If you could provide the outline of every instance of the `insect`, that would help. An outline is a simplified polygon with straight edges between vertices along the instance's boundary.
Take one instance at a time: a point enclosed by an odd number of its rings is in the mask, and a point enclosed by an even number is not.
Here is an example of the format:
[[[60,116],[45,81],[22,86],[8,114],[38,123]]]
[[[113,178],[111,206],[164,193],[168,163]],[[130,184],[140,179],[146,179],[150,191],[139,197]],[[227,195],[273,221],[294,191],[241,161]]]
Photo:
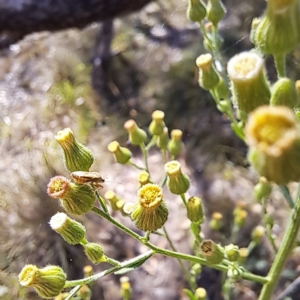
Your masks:
[[[71,175],[70,175],[74,182],[78,184],[92,184],[95,188],[100,189],[104,187],[100,184],[106,181],[101,177],[100,173],[96,172],[91,172],[79,171],[75,171],[77,172],[72,172]]]

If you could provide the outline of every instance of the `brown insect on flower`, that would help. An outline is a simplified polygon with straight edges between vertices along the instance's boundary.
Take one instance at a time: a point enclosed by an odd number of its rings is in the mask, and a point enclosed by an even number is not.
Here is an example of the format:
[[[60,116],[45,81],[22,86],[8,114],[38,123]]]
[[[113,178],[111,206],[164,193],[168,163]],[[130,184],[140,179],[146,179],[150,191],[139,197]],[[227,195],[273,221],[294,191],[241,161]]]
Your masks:
[[[100,184],[103,183],[105,181],[100,174],[101,173],[95,172],[76,171],[74,172],[72,172],[71,175],[70,175],[74,182],[78,184],[91,184],[97,189],[101,189],[104,187]]]

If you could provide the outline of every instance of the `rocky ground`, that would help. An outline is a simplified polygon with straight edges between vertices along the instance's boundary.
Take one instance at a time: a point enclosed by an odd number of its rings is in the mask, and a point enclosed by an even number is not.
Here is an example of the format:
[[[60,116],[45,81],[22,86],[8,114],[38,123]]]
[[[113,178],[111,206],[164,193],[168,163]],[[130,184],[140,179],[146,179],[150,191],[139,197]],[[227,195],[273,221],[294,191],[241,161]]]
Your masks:
[[[68,246],[54,233],[49,229],[48,222],[51,216],[60,209],[55,201],[49,199],[46,193],[46,185],[51,177],[58,174],[67,175],[63,167],[59,148],[53,138],[57,131],[65,127],[71,127],[82,142],[86,143],[94,152],[96,160],[93,170],[98,171],[106,178],[105,190],[112,189],[126,201],[135,201],[137,185],[137,171],[129,167],[117,165],[106,149],[108,143],[115,139],[126,144],[126,134],[122,127],[123,122],[132,116],[143,126],[148,125],[153,110],[162,108],[166,113],[166,123],[170,129],[179,128],[183,130],[186,149],[180,160],[192,180],[191,195],[200,195],[205,203],[207,221],[203,229],[205,236],[227,241],[233,211],[237,201],[244,201],[251,217],[238,238],[239,245],[244,246],[248,243],[251,229],[259,223],[261,213],[259,204],[252,205],[252,189],[256,178],[245,162],[246,148],[231,132],[228,122],[215,109],[211,98],[198,87],[194,59],[203,52],[201,37],[196,26],[187,21],[185,15],[186,3],[175,0],[150,4],[142,12],[115,21],[116,34],[112,46],[113,53],[112,68],[109,79],[109,89],[122,100],[112,111],[109,103],[90,88],[90,65],[94,42],[99,31],[99,25],[93,25],[82,31],[72,30],[56,33],[44,33],[29,36],[18,44],[0,53],[0,152],[2,156],[0,163],[0,224],[1,232],[0,255],[0,283],[10,287],[10,294],[2,299],[35,299],[33,294],[19,294],[15,276],[25,263],[35,263],[41,266],[50,263],[60,263],[68,273],[70,279],[82,276],[82,268],[88,262],[83,259],[81,247]],[[182,290],[185,284],[177,261],[156,256],[129,275],[134,290],[132,299],[185,299]],[[220,30],[225,39],[222,53],[224,60],[243,49],[249,49],[248,31],[252,18],[259,15],[265,1],[229,1],[224,1],[228,8],[228,15],[220,25]],[[118,259],[131,258],[145,249],[106,222],[89,214],[80,220],[85,223],[89,234],[88,239],[103,244],[108,256]],[[176,247],[183,252],[191,252],[188,225],[180,199],[166,194],[170,215],[167,226]],[[94,286],[94,299],[119,299],[119,287],[118,276],[109,276]],[[219,285],[214,274],[204,271],[198,282],[210,291],[210,300],[221,300]],[[221,236],[210,231],[207,225],[213,211],[222,211],[228,232]],[[284,201],[275,192],[270,211],[277,219],[276,233],[280,235],[285,212]],[[265,258],[270,255],[270,249],[266,246],[256,251],[263,259],[252,259],[253,270],[265,273],[269,264]],[[150,153],[150,163],[153,175],[158,181],[163,171],[163,166],[159,153],[155,150]],[[255,299],[256,285],[237,285],[236,299]],[[155,236],[150,240],[162,247],[168,247],[165,239]],[[127,217],[115,216],[134,230]],[[132,148],[137,163],[141,163],[139,152]],[[102,270],[102,265],[94,270]]]

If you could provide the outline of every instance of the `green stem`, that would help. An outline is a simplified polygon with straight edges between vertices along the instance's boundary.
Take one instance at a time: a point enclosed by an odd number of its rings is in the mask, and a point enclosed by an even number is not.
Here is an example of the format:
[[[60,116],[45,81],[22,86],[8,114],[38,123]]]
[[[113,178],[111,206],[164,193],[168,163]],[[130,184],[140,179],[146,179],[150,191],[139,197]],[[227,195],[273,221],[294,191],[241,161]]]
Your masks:
[[[141,149],[144,160],[145,165],[146,169],[146,170],[150,175],[149,171],[148,162],[148,157],[147,150],[145,146],[145,144],[141,144],[140,146],[140,150]]]
[[[148,242],[143,241],[143,236],[141,236],[136,233],[117,221],[109,215],[105,213],[98,208],[93,206],[92,212],[104,218],[110,222],[124,232],[135,239],[141,242],[156,253],[166,256],[191,261],[189,262],[199,263],[206,266],[212,267],[212,268],[226,272],[229,267],[224,264],[211,265],[203,258],[190,255],[176,252],[164,249],[156,246]],[[256,282],[263,284],[269,281],[264,277],[250,273],[251,272],[245,272],[240,275],[244,279]]]
[[[290,208],[293,209],[294,207],[294,202],[290,194],[288,187],[285,185],[279,185],[279,187],[281,191],[281,192],[286,200]]]
[[[104,199],[100,196],[98,192],[96,191],[95,193],[99,203],[100,203],[101,206],[104,212],[108,214],[109,213]]]
[[[181,194],[180,196],[185,206],[186,208],[187,206],[187,200],[186,202],[185,194]]]
[[[147,252],[127,261],[120,263],[116,266],[97,274],[81,279],[80,280],[66,281],[64,288],[68,288],[80,285],[88,284],[97,280],[107,275],[115,272],[121,270],[121,269],[130,267],[130,266],[138,264],[140,262],[144,261],[152,256],[155,252],[151,250]]]
[[[148,151],[149,151],[150,148],[155,145],[155,144],[157,140],[157,136],[152,136],[151,140],[149,142],[146,146],[145,148],[147,152]]]
[[[189,283],[190,288],[194,291],[195,291],[197,287],[195,283],[196,282],[193,282],[189,273],[183,263],[182,260],[178,259],[177,259],[179,263],[181,269],[184,275],[185,280]],[[165,227],[166,226],[163,226],[163,230],[166,238],[170,246],[173,251],[177,252],[177,250],[174,245]]]
[[[113,259],[106,256],[104,257],[105,261],[103,262],[106,262],[114,266],[120,266],[120,262],[118,262],[118,261]]]
[[[145,171],[146,169],[147,168],[141,167],[137,165],[131,161],[128,161],[127,164],[128,164],[139,170]]]
[[[267,278],[269,278],[269,282],[264,285],[258,300],[267,300],[271,299],[274,290],[278,282],[279,278],[287,259],[289,256],[294,246],[295,242],[300,226],[300,197],[296,201],[294,209],[291,212],[289,223],[285,231],[283,239],[278,252],[272,265]]]
[[[277,72],[278,76],[278,78],[286,77],[286,55],[284,54],[276,54],[278,55],[274,55],[274,59]]]

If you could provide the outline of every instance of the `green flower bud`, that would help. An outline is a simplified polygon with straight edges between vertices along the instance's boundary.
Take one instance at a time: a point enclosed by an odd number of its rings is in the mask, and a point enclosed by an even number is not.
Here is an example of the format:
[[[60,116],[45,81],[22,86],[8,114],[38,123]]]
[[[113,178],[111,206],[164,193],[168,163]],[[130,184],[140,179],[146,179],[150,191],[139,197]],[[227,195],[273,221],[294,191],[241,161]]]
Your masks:
[[[197,263],[196,263],[192,265],[190,272],[193,277],[195,277],[199,274],[201,273],[202,269],[202,268],[201,264]]]
[[[252,21],[251,26],[250,37],[249,37],[251,42],[254,44],[256,44],[255,39],[256,31],[261,20],[259,19],[261,18],[254,18]]]
[[[208,53],[209,54],[203,54],[199,56],[196,60],[196,64],[199,69],[199,86],[206,90],[211,90],[217,87],[219,83],[220,79],[220,78],[216,70],[213,65],[213,60],[212,55]]]
[[[77,293],[77,296],[81,298],[79,299],[91,299],[92,293],[89,287],[87,286],[89,285],[85,285],[81,286],[81,287]]]
[[[264,54],[283,55],[292,51],[298,46],[298,32],[297,23],[299,18],[297,9],[298,1],[294,0],[285,1],[269,0],[267,5],[267,9],[255,31],[255,46]]]
[[[248,257],[249,253],[249,252],[247,248],[240,248],[239,251],[239,256],[238,263],[240,264],[244,264]]]
[[[182,131],[178,129],[175,129],[171,131],[171,140],[168,142],[167,147],[170,152],[174,157],[178,156],[181,152],[183,148],[182,135]]]
[[[64,163],[67,170],[71,172],[80,171],[88,171],[93,163],[94,159],[92,152],[85,146],[77,141],[74,136],[72,130],[69,128],[65,128],[57,133],[55,137],[56,141],[59,143],[62,148],[64,156]]]
[[[108,191],[104,194],[105,200],[106,198],[109,202],[113,210],[115,211],[119,210],[117,204],[120,200],[121,201],[115,194],[113,191],[110,190]]]
[[[195,300],[207,300],[207,294],[205,289],[200,287],[196,289],[195,292]]]
[[[209,226],[212,230],[219,231],[223,225],[223,217],[221,213],[216,212],[212,214],[212,218],[209,224]]]
[[[198,197],[191,197],[187,202],[187,215],[190,221],[191,220],[193,222],[198,224],[202,224],[203,223],[205,218],[204,215],[202,203],[202,200]]]
[[[163,111],[157,110],[152,113],[152,121],[149,126],[149,132],[153,135],[157,136],[161,135],[165,127],[164,118],[165,115]]]
[[[187,175],[183,174],[181,170],[181,164],[177,161],[171,161],[165,164],[165,171],[168,177],[167,178],[167,184],[170,191],[174,194],[179,195],[183,194],[189,189],[190,185],[190,181]]]
[[[272,190],[272,187],[270,181],[269,183],[265,177],[260,177],[259,182],[254,186],[253,193],[255,199],[259,201],[261,201],[264,199],[268,198]]]
[[[238,260],[240,256],[239,247],[235,245],[231,244],[226,246],[225,247],[225,252],[226,256],[229,261],[234,262],[238,261]]]
[[[265,214],[262,220],[262,224],[266,227],[270,227],[268,228],[272,229],[274,225],[274,219],[271,215],[267,214]]]
[[[132,144],[135,145],[142,145],[145,141],[147,139],[147,135],[145,131],[138,127],[135,121],[133,120],[129,120],[124,124],[124,128],[128,131],[129,135],[129,139]]]
[[[93,275],[94,273],[93,267],[91,265],[87,265],[83,268],[84,278],[85,278]]]
[[[61,200],[61,204],[68,213],[77,215],[81,215],[87,212],[93,208],[95,199],[93,188],[91,186],[87,185],[78,184],[70,182],[68,179],[62,176],[54,176],[50,181],[47,187],[47,191],[48,195],[52,198]]]
[[[256,108],[263,105],[269,104],[271,94],[270,90],[265,74],[264,66],[264,62],[262,58],[257,53],[253,52],[244,52],[237,55],[230,59],[227,66],[228,75],[230,79],[231,83],[233,97],[233,101],[234,105],[237,105],[238,109],[248,113],[252,111]]]
[[[261,244],[262,240],[262,238],[263,238],[265,234],[265,230],[263,226],[259,225],[257,226],[256,226],[252,232],[251,236],[251,240],[257,245]]]
[[[132,293],[132,289],[130,284],[129,279],[127,276],[124,276],[120,278],[121,290],[121,295],[122,299],[127,300],[129,300],[131,297]]]
[[[217,26],[220,21],[224,16],[226,12],[226,9],[224,5],[221,0],[209,0],[207,6],[207,12],[206,16],[207,20],[208,20],[213,23],[214,26]]]
[[[61,235],[64,240],[68,243],[72,245],[79,244],[85,237],[86,230],[84,226],[80,223],[70,218],[64,213],[56,213],[50,220],[49,224],[52,229]]]
[[[291,181],[300,181],[300,170],[299,166],[300,156],[300,138],[299,121],[291,109],[281,106],[265,106],[255,110],[249,118],[245,128],[246,136],[246,141],[249,146],[248,158],[250,162],[259,175],[264,176],[267,180],[272,181],[278,184],[285,184]]]
[[[287,106],[291,108],[297,107],[298,99],[297,93],[296,89],[295,84],[291,79],[287,78],[280,78],[273,86],[272,90],[272,94],[270,102],[271,105],[280,105]]]
[[[130,202],[126,202],[123,207],[123,213],[128,216],[129,215],[131,215],[133,211],[134,207],[134,203]]]
[[[121,164],[125,164],[129,161],[132,156],[132,155],[131,151],[124,147],[120,147],[119,143],[117,141],[113,141],[108,145],[108,149],[110,152],[114,154],[115,158],[116,161]]]
[[[165,126],[161,134],[159,135],[156,143],[158,148],[163,149],[167,149],[167,148],[169,141],[168,128],[166,127]]]
[[[206,14],[206,10],[205,5],[202,1],[203,0],[188,0],[187,17],[189,19],[193,22],[200,22],[205,18]]]
[[[84,245],[84,251],[88,259],[94,264],[98,264],[106,261],[103,249],[101,246],[95,243],[89,243]]]
[[[41,298],[48,299],[55,297],[59,295],[63,289],[66,281],[66,275],[60,267],[51,265],[45,267],[41,269],[38,268],[34,265],[26,265],[22,270],[19,275],[19,281],[22,286],[27,287],[34,287],[36,291]]]
[[[132,219],[135,223],[138,228],[144,231],[154,231],[160,228],[164,225],[167,220],[168,216],[168,210],[163,200],[162,190],[157,184],[148,183],[140,188],[138,191],[138,201],[135,205],[133,211],[131,215]]]
[[[239,227],[243,227],[245,224],[247,216],[248,216],[248,212],[246,210],[239,208],[240,209],[236,210],[236,214],[234,216],[234,224]]]
[[[134,203],[130,202],[126,202],[123,207],[123,213],[127,216],[131,215],[133,211],[134,207]]]
[[[140,184],[140,186],[142,186],[150,182],[150,174],[148,172],[144,171],[143,171],[141,172],[140,172],[138,176],[138,180]]]
[[[204,240],[200,245],[200,252],[203,257],[206,258],[207,262],[212,265],[218,264],[222,262],[225,256],[224,248],[211,240]]]

